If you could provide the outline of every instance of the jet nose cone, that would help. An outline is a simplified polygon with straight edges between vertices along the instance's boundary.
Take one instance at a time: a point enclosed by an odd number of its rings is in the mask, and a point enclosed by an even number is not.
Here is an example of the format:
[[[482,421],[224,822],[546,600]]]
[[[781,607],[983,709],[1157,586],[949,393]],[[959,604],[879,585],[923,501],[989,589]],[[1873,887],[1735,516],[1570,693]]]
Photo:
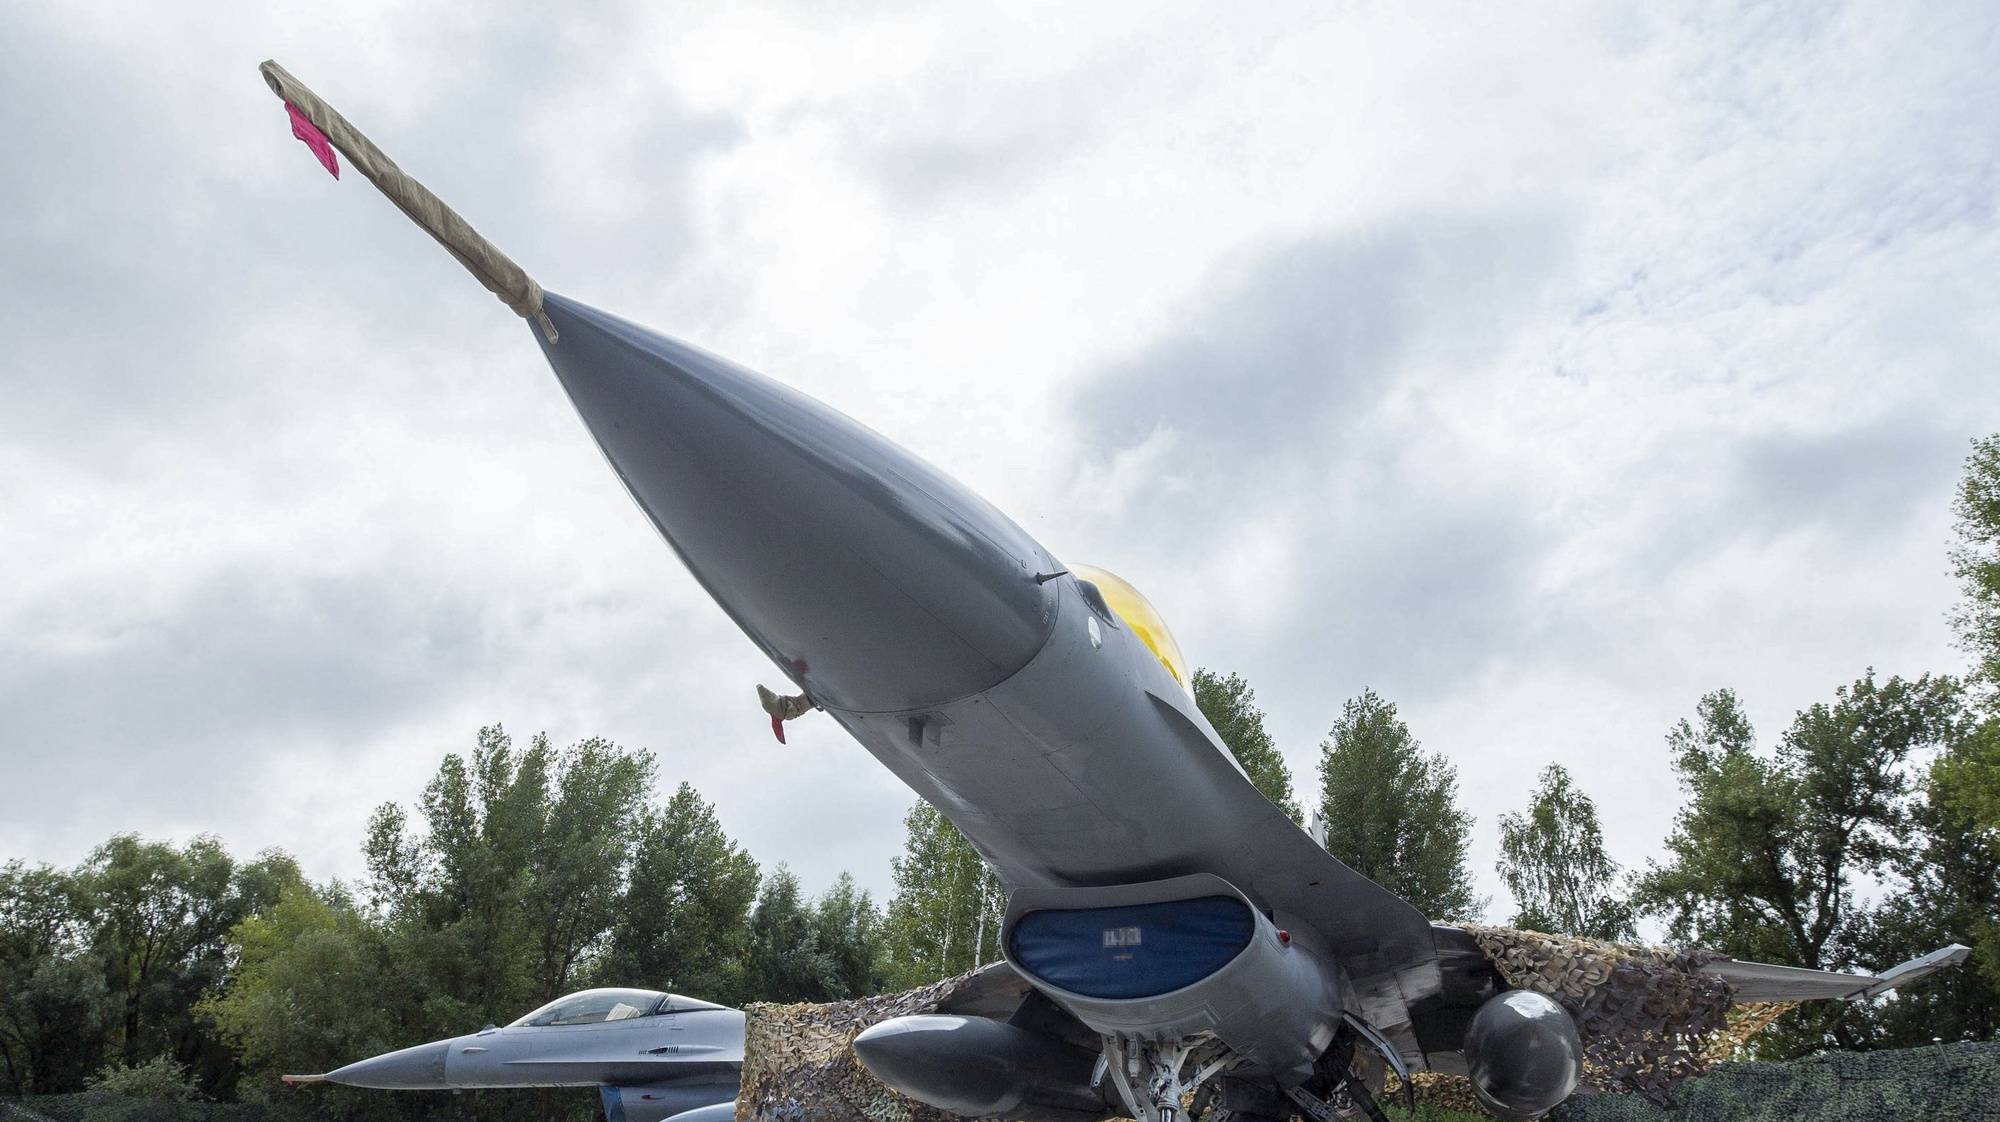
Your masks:
[[[1032,538],[995,509],[916,456],[812,398],[705,352],[551,293],[545,308],[561,333],[559,343],[541,345],[572,401],[628,490],[700,582],[752,639],[824,705],[875,712],[921,708],[989,688],[1017,671],[1045,642],[1053,624],[1054,592],[1034,579],[1057,566]]]
[[[376,1089],[449,1089],[445,1079],[445,1066],[449,1041],[437,1041],[398,1050],[348,1065],[326,1074],[326,1081],[357,1087]]]

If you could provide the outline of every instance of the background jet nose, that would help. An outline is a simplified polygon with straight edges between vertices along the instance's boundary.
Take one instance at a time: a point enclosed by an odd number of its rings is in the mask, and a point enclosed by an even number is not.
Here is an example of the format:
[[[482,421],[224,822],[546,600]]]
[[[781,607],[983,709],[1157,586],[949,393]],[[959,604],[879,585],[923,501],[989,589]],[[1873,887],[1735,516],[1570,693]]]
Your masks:
[[[352,1086],[375,1089],[449,1089],[445,1079],[445,1063],[450,1041],[438,1041],[405,1048],[347,1065],[327,1074],[326,1081]]]
[[[1030,536],[988,504],[912,454],[814,399],[724,360],[584,305],[549,293],[545,309],[560,331],[560,342],[542,345],[564,388],[629,491],[697,578],[746,633],[820,702],[837,708],[882,712],[925,707],[989,688],[1017,671],[1044,644],[1053,625],[1054,591],[1034,579],[1058,566]]]

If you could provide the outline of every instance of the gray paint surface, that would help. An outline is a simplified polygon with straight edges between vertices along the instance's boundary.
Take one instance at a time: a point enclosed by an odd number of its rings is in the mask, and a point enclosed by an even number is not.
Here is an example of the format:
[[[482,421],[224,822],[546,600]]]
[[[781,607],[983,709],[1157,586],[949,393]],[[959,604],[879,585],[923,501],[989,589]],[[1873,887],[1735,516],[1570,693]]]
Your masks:
[[[303,1078],[365,1088],[404,1090],[460,1090],[547,1086],[603,1086],[633,1089],[619,1099],[620,1109],[637,1122],[734,1099],[743,1058],[743,1012],[700,1002],[676,1002],[668,1012],[597,1023],[562,1025],[510,1025],[410,1047],[349,1064],[328,1074]]]
[[[860,711],[890,711],[954,700],[1004,681],[1040,650],[1051,625],[1054,592],[1033,580],[1054,562],[1024,531],[947,476],[847,417],[775,381],[582,304],[550,293],[546,310],[562,334],[559,344],[537,337],[569,397],[630,494],[704,587],[778,667],[820,702]]]
[[[1253,787],[1181,685],[1116,617],[1093,606],[1058,560],[1003,514],[912,454],[820,402],[720,358],[553,293],[546,304],[561,341],[537,340],[600,450],[637,504],[706,590],[767,656],[893,773],[949,817],[1014,890],[1111,889],[1203,873],[1223,877],[1287,933],[1286,952],[1309,956],[1333,979],[1340,1003],[1376,1029],[1409,1064],[1464,1071],[1465,1027],[1497,987],[1490,966],[1465,952],[1463,933],[1429,924],[1415,908],[1331,857]],[[499,1029],[392,1053],[332,1073],[340,1081],[382,1087],[660,1084],[730,1099],[742,1058],[742,1014],[713,1009],[679,1046],[671,1016],[601,1026]],[[1297,996],[1288,990],[1257,995],[1267,1004]]]
[[[668,543],[743,630],[881,762],[955,822],[1011,887],[1116,885],[1201,872],[1220,874],[1298,933],[1303,945],[1334,960],[1356,988],[1361,1013],[1420,1061],[1408,1007],[1438,991],[1434,937],[1422,914],[1325,853],[1248,782],[1183,688],[1115,617],[1096,618],[1069,576],[1037,581],[1062,565],[1005,516],[903,449],[818,402],[714,356],[554,294],[547,307],[561,341],[537,339],[613,469]]]

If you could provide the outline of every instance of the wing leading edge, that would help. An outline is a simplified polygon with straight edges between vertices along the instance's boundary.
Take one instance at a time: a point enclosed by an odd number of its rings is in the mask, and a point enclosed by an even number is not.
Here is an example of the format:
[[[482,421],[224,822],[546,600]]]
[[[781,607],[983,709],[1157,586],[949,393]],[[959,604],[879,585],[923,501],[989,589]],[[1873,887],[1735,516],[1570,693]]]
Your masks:
[[[1861,1000],[1875,997],[1966,961],[1971,949],[1961,944],[1952,944],[1876,974],[1833,972],[1728,959],[1708,964],[1700,969],[1730,982],[1737,1002],[1761,1002],[1815,1000]]]

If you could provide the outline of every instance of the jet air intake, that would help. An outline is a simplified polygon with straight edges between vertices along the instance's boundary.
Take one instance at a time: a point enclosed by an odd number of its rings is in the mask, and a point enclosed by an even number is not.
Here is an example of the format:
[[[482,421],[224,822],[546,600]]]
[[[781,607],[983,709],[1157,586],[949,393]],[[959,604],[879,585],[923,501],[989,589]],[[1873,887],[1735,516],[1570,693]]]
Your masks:
[[[1273,1073],[1304,1076],[1333,1039],[1341,1014],[1337,974],[1321,956],[1285,936],[1238,890],[1217,875],[1197,874],[1160,881],[1105,887],[1020,889],[1012,895],[1003,935],[1003,954],[1023,976],[1101,1035],[1153,1040],[1190,1037],[1210,1031],[1242,1058]]]
[[[667,1083],[647,1086],[599,1085],[599,1092],[605,1118],[610,1122],[712,1122],[732,1122],[735,1112],[735,1098],[717,1099],[722,1094],[735,1095],[734,1083],[720,1089],[712,1084],[681,1085]]]

